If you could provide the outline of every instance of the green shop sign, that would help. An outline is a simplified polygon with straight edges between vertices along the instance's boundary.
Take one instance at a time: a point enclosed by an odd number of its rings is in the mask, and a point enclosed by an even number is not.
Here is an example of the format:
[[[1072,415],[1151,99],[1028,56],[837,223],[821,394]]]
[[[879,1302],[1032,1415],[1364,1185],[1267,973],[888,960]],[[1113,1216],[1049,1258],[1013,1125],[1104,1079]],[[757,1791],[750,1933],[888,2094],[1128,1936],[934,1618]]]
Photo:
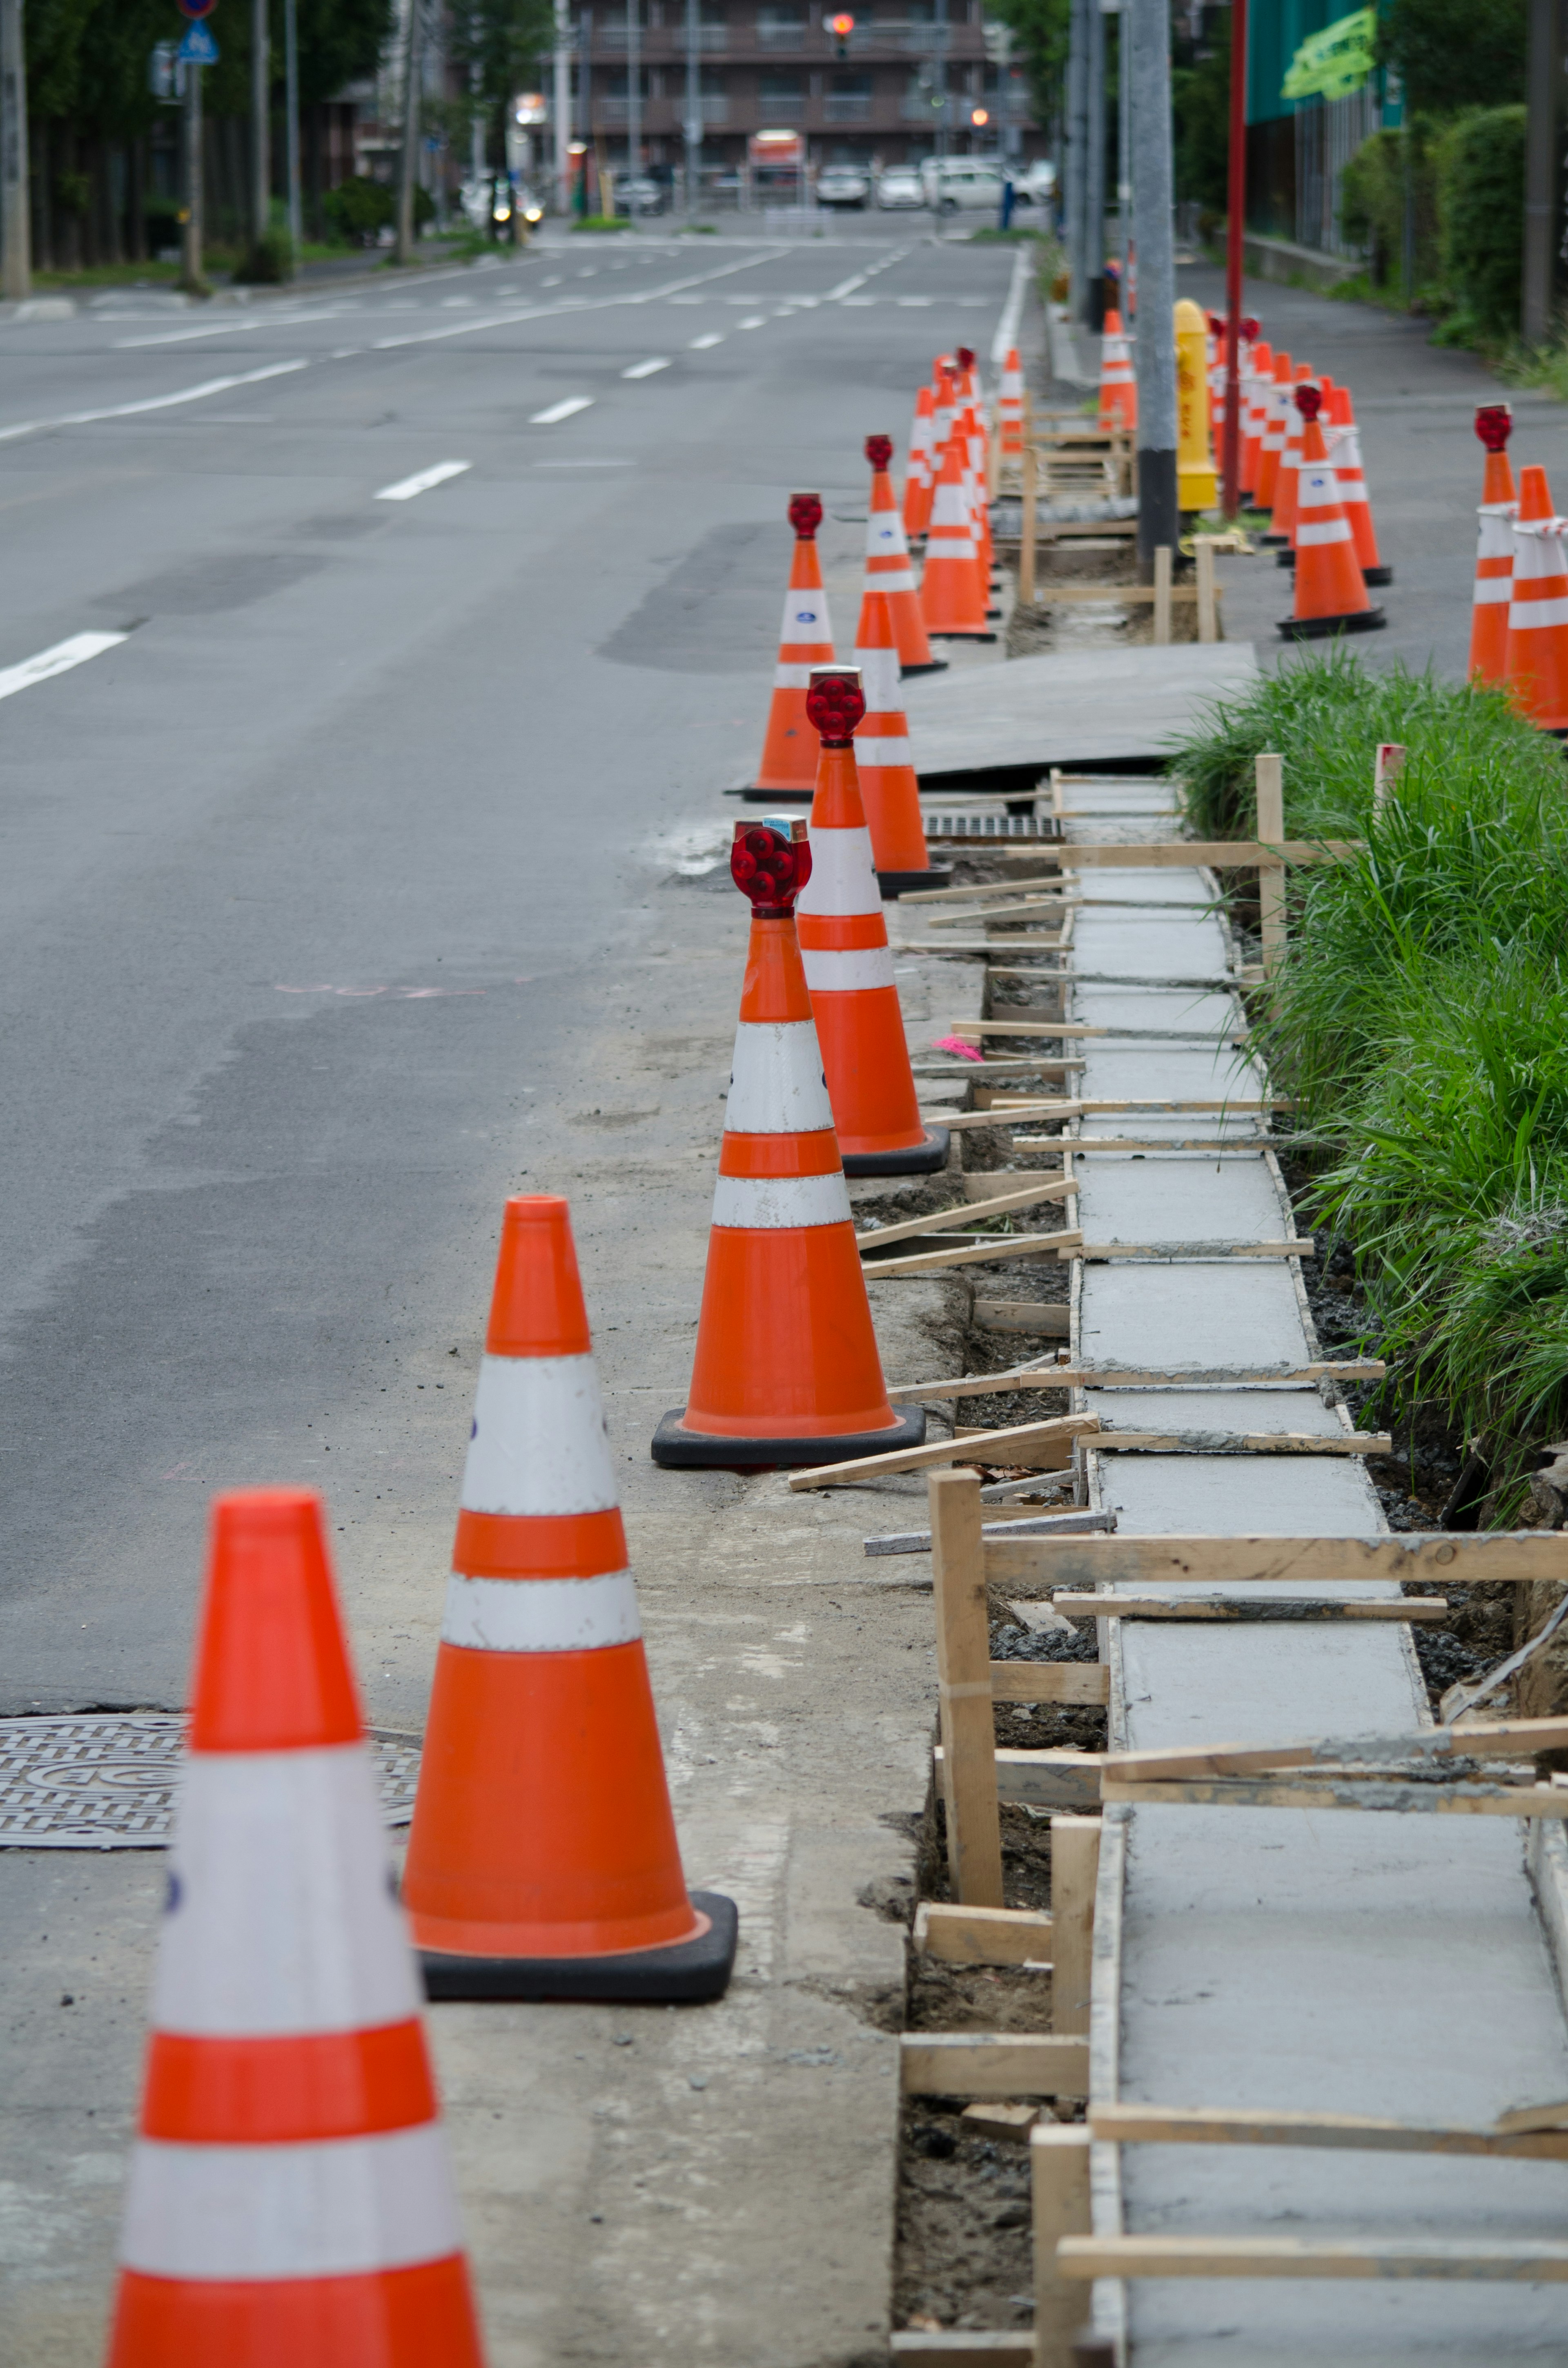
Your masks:
[[[1281,88],[1281,97],[1294,101],[1321,96],[1325,101],[1346,97],[1361,88],[1373,68],[1377,11],[1369,6],[1346,16],[1303,41],[1295,52]]]

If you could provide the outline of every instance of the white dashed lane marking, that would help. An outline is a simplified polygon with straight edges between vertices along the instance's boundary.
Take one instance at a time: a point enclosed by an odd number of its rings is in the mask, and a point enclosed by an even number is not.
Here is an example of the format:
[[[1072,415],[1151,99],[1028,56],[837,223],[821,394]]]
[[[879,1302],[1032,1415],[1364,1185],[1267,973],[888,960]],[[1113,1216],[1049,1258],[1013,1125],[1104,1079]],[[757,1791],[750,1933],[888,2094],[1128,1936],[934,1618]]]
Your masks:
[[[26,689],[70,670],[124,642],[130,636],[122,632],[90,632],[78,634],[10,668],[0,670],[0,699],[7,698]]]
[[[584,396],[567,397],[535,415],[530,416],[529,425],[553,425],[563,421],[591,406],[594,399]]]
[[[406,501],[452,478],[468,472],[474,464],[465,461],[447,461],[380,490],[373,498],[382,501]]]
[[[651,358],[626,369],[620,374],[623,380],[635,381],[649,377],[670,367],[670,358]]]

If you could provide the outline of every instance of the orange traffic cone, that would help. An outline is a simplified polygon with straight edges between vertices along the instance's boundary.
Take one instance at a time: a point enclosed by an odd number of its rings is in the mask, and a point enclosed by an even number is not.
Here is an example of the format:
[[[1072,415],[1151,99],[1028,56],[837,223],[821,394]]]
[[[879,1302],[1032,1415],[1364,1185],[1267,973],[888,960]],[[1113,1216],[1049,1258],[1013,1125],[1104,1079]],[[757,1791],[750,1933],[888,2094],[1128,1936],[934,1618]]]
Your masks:
[[[1392,568],[1381,559],[1370,505],[1366,491],[1357,427],[1349,389],[1336,384],[1328,398],[1332,429],[1326,439],[1366,585],[1385,586],[1392,582]]]
[[[1021,456],[1024,447],[1024,383],[1018,350],[1016,347],[1009,347],[1003,370],[998,402],[998,422],[1003,455],[1010,457]]]
[[[894,447],[887,436],[868,437],[864,449],[873,471],[869,504],[866,573],[861,619],[863,639],[864,603],[874,592],[885,595],[890,603],[902,670],[910,675],[945,669],[949,662],[933,657],[921,612],[913,566],[888,468]]]
[[[1514,521],[1512,587],[1506,653],[1506,677],[1515,706],[1544,731],[1560,735],[1568,733],[1568,561],[1564,549],[1568,521],[1555,516],[1545,470],[1529,464],[1518,473],[1518,512]]]
[[[755,788],[766,791],[812,792],[815,778],[815,737],[806,722],[804,702],[811,666],[833,662],[834,649],[827,604],[814,538],[823,515],[821,497],[815,494],[797,494],[790,498],[788,514],[796,537],[765,746]]]
[[[442,1998],[595,1998],[675,2003],[721,1996],[733,1968],[737,1927],[733,1903],[710,1893],[688,1896],[681,1866],[566,1200],[543,1194],[507,1201],[403,1885],[430,1996]]]
[[[913,541],[925,537],[931,506],[934,479],[932,439],[934,397],[930,386],[923,386],[917,391],[905,480],[903,516],[906,536]]]
[[[809,830],[812,869],[797,902],[798,938],[846,1175],[931,1174],[947,1164],[948,1131],[926,1128],[921,1121],[857,768],[853,734],[866,710],[858,669],[814,669],[807,711],[822,736],[821,759]]]
[[[1468,671],[1471,677],[1495,683],[1506,678],[1508,609],[1511,597],[1513,567],[1513,523],[1518,506],[1506,449],[1511,429],[1511,412],[1506,404],[1479,407],[1474,427],[1487,451],[1483,500],[1478,511],[1480,529]]]
[[[1268,410],[1268,399],[1272,385],[1273,354],[1267,342],[1260,339],[1254,342],[1247,387],[1244,448],[1241,465],[1242,487],[1250,507],[1257,505],[1262,462],[1262,449]]]
[[[1264,542],[1285,546],[1277,552],[1277,565],[1294,565],[1299,471],[1301,464],[1303,417],[1287,389],[1290,410],[1285,443],[1279,458],[1269,532],[1261,538]],[[1297,384],[1312,383],[1312,372],[1307,365],[1296,365],[1295,379]]]
[[[142,2111],[125,2204],[108,2368],[406,2368],[423,2361],[481,2368],[482,2350],[406,1929],[393,1896],[375,1782],[327,1556],[321,1499],[306,1489],[242,1491],[216,1498],[194,1674],[193,1708],[170,1855]]]
[[[920,604],[928,636],[991,641],[995,638],[986,623],[986,584],[982,576],[966,480],[964,438],[960,423],[957,421],[944,453],[929,525]]]
[[[885,594],[868,588],[863,603],[854,663],[859,668],[867,712],[855,746],[859,789],[869,833],[878,884],[883,895],[896,897],[908,888],[935,888],[951,879],[950,867],[931,867],[902,698],[891,602]]]
[[[736,825],[731,872],[754,906],[689,1400],[661,1421],[652,1447],[657,1463],[749,1469],[823,1463],[921,1443],[924,1412],[894,1413],[883,1381],[793,916],[795,896],[812,871],[806,825],[796,821],[790,838],[767,825]]]
[[[1137,393],[1135,374],[1119,312],[1113,307],[1106,312],[1102,339],[1102,363],[1097,425],[1102,430],[1119,426],[1130,431],[1137,427]]]
[[[1260,472],[1256,493],[1258,509],[1272,512],[1280,461],[1284,450],[1290,418],[1290,392],[1293,380],[1291,357],[1281,350],[1274,355],[1271,386],[1267,390],[1260,461]]]
[[[1304,423],[1302,458],[1298,475],[1297,564],[1293,616],[1279,622],[1280,633],[1290,639],[1315,638],[1337,632],[1375,630],[1386,625],[1384,612],[1370,606],[1319,421],[1320,390],[1304,382],[1294,390],[1294,404]]]

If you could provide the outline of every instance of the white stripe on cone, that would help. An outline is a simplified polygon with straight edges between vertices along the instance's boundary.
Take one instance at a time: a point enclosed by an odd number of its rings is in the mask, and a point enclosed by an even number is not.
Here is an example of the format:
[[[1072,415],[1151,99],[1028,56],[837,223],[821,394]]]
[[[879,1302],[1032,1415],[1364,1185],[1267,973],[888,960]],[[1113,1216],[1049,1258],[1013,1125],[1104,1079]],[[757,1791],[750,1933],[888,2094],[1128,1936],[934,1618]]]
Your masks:
[[[1297,524],[1297,542],[1299,548],[1329,545],[1351,540],[1351,529],[1343,516],[1337,519],[1323,523]]]
[[[882,713],[898,712],[902,720],[901,670],[897,649],[856,647],[853,662],[860,669],[868,725]],[[857,738],[857,759],[864,745],[867,725],[863,725]]]
[[[861,773],[895,766],[906,766],[912,763],[911,743],[906,736],[888,736],[859,737],[857,742],[858,770]]]
[[[629,1570],[581,1579],[476,1578],[455,1573],[450,1577],[441,1634],[446,1644],[478,1650],[529,1653],[601,1649],[635,1641],[642,1635],[634,1580]]]
[[[810,879],[797,899],[797,913],[809,917],[859,916],[881,910],[869,829],[808,826],[812,866]]]
[[[895,984],[891,947],[884,947],[844,950],[802,949],[802,961],[808,987],[812,993],[875,990]]]
[[[914,593],[916,589],[915,580],[912,567],[905,565],[895,570],[888,569],[868,575],[868,588],[888,594]]]
[[[1509,632],[1514,632],[1568,625],[1568,598],[1513,601],[1510,607]]]
[[[846,1184],[841,1171],[821,1176],[788,1178],[742,1178],[721,1175],[717,1180],[712,1219],[714,1226],[747,1230],[778,1230],[823,1226],[848,1221],[851,1213]]]
[[[422,2010],[402,1913],[389,1889],[385,1836],[367,1747],[355,1745],[258,1753],[192,1752],[183,1767],[152,2006],[153,2028],[192,2037],[272,2036],[354,2030],[402,2021]]]
[[[831,641],[825,593],[813,589],[790,590],[785,598],[780,642],[785,645],[801,642],[816,643]]]
[[[486,1355],[482,1361],[460,1504],[469,1511],[514,1516],[577,1514],[613,1508],[619,1502],[597,1369],[592,1355],[517,1358]]]
[[[814,1023],[804,1020],[794,1022],[743,1022],[738,1025],[725,1119],[726,1133],[815,1133],[834,1125]]]
[[[1474,605],[1492,605],[1510,602],[1512,598],[1512,585],[1509,577],[1500,575],[1493,577],[1477,577],[1474,586]]]
[[[803,690],[809,689],[812,670],[810,665],[780,664],[776,666],[774,682],[776,689]]]
[[[141,2138],[132,2153],[120,2258],[126,2268],[152,2276],[187,2281],[278,2281],[358,2275],[449,2258],[462,2247],[458,2211],[440,2124],[431,2122],[409,2129],[352,2139],[244,2146],[180,2144]]]

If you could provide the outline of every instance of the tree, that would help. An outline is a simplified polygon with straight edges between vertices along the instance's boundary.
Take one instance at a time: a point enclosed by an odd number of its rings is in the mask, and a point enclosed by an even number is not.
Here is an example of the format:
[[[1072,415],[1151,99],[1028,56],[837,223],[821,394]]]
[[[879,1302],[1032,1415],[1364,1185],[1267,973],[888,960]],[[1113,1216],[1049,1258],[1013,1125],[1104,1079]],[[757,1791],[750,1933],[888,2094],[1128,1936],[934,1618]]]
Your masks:
[[[1029,80],[1033,110],[1040,124],[1049,124],[1062,110],[1070,37],[1071,0],[989,0],[989,13],[1009,26],[1017,37],[1023,63]]]
[[[1392,0],[1379,20],[1378,51],[1379,61],[1397,67],[1403,84],[1406,105],[1416,113],[1448,114],[1476,107],[1490,108],[1525,101],[1528,50],[1528,0]]]
[[[1221,216],[1228,209],[1230,62],[1230,7],[1216,10],[1205,26],[1201,46],[1178,40],[1174,49],[1172,76],[1175,186],[1177,199],[1193,200],[1206,212]]]
[[[449,30],[449,54],[467,80],[473,96],[473,111],[483,113],[489,128],[494,159],[498,163],[505,154],[504,130],[506,112],[516,94],[530,85],[536,61],[553,43],[553,12],[550,0],[469,0],[467,6],[460,0],[452,12]]]

